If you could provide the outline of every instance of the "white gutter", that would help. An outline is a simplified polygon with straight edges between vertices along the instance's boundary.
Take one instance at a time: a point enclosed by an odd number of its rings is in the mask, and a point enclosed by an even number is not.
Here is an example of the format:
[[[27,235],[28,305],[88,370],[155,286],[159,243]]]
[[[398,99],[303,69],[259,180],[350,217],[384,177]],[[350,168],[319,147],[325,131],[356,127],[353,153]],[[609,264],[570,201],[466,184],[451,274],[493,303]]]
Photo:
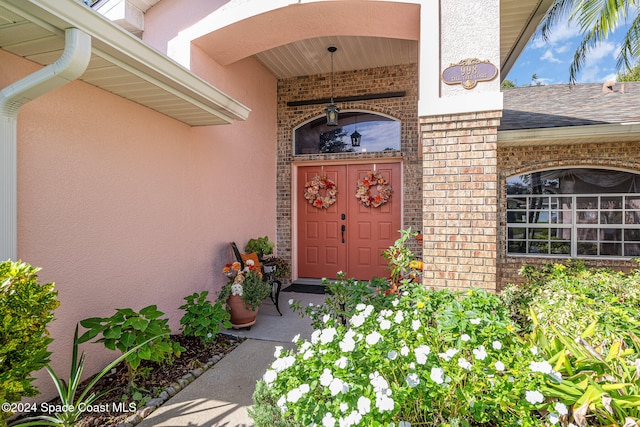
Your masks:
[[[503,146],[508,146],[547,143],[557,143],[562,142],[569,143],[579,141],[592,142],[600,142],[604,139],[628,140],[640,138],[640,124],[636,122],[624,123],[597,125],[575,126],[547,128],[501,131],[498,132],[498,145]]]
[[[42,95],[79,78],[87,68],[91,55],[91,37],[76,28],[65,29],[65,48],[60,58],[55,62],[10,85],[0,91],[0,228],[2,235],[0,242],[0,261],[9,259],[17,260],[17,118],[19,109],[28,102]]]

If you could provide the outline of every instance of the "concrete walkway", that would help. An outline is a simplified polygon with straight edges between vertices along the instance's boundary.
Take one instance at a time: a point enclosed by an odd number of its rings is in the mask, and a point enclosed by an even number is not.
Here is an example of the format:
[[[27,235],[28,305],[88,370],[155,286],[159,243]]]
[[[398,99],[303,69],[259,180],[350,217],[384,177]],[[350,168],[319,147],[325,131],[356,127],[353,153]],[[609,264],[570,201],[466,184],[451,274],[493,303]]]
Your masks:
[[[303,305],[323,303],[324,295],[281,293],[280,307],[283,317],[279,316],[272,303],[266,300],[261,307],[257,321],[251,330],[231,331],[226,332],[247,338],[244,342],[185,388],[167,401],[138,425],[138,427],[168,426],[173,427],[199,426],[206,427],[251,427],[255,425],[247,413],[247,408],[253,404],[252,396],[257,382],[274,360],[275,345],[281,345],[285,348],[293,348],[292,339],[297,334],[309,340],[312,330],[309,319],[300,319],[289,308],[287,301],[291,298],[300,300]]]

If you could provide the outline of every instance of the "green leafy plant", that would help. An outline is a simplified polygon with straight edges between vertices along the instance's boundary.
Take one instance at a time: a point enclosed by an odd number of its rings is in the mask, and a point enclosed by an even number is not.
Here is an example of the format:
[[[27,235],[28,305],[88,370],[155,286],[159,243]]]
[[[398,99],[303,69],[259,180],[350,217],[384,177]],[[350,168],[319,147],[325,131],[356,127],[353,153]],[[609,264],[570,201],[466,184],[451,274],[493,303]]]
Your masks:
[[[184,335],[198,338],[205,343],[212,342],[220,331],[220,325],[226,328],[230,328],[231,326],[229,313],[224,308],[222,303],[218,301],[214,305],[207,299],[208,291],[204,291],[200,293],[195,293],[184,298],[187,303],[179,307],[186,312],[180,321]]]
[[[245,247],[245,252],[250,253],[254,252],[258,254],[259,258],[263,258],[264,256],[272,254],[275,244],[269,240],[269,236],[267,236],[250,239]]]
[[[565,423],[571,422],[578,426],[592,425],[618,427],[637,426],[640,421],[640,341],[634,333],[629,331],[614,340],[607,351],[592,346],[589,341],[596,330],[597,320],[593,321],[580,335],[571,334],[563,328],[554,326],[546,330],[541,328],[536,315],[532,311],[531,316],[535,325],[534,331],[530,338],[548,360],[550,368],[557,372],[562,381],[547,381],[541,390],[547,400],[539,407],[549,412],[549,417],[553,420],[559,420]],[[627,346],[626,342],[632,342],[631,346]]]
[[[419,234],[409,228],[405,230],[399,230],[400,236],[395,243],[383,252],[383,256],[387,260],[390,272],[390,278],[393,286],[399,286],[403,280],[419,281],[422,270],[422,263],[416,259],[414,254],[409,248],[407,243],[413,239]]]
[[[532,368],[543,362],[528,342],[520,338],[497,296],[481,290],[472,290],[466,293],[427,290],[420,284],[406,282],[400,295],[375,295],[386,301],[375,304],[358,304],[346,327],[327,315],[321,328],[314,331],[310,341],[296,340],[297,348],[287,351],[277,348],[274,361],[262,378],[266,391],[261,384],[254,395],[254,414],[259,414],[260,425],[255,417],[257,427],[276,425],[356,425],[379,426],[399,425],[444,426],[543,426],[544,422],[536,407],[540,391],[546,377]],[[274,401],[280,413],[271,413]],[[380,310],[374,307],[389,307]]]
[[[237,262],[224,266],[223,273],[228,279],[227,283],[222,287],[216,300],[224,305],[232,294],[240,297],[245,307],[249,310],[255,311],[266,297],[271,293],[271,285],[267,282],[263,280],[262,275],[258,267],[254,265],[246,265],[244,269],[240,270],[240,264]]]
[[[93,377],[80,393],[79,388],[85,364],[86,354],[83,352],[78,360],[78,327],[76,326],[74,337],[71,364],[68,382],[63,381],[49,366],[45,367],[54,383],[61,402],[59,407],[64,409],[52,415],[44,415],[27,418],[11,425],[13,427],[46,426],[71,427],[76,425],[83,416],[85,411],[101,397],[111,390],[107,390],[98,394],[92,391],[97,382],[117,365],[136,351],[157,339],[161,339],[165,335],[157,335],[142,342],[128,350]]]
[[[49,358],[48,346],[52,341],[47,330],[47,325],[54,318],[53,312],[59,305],[53,283],[39,285],[37,273],[39,269],[25,263],[6,261],[0,264],[0,404],[7,402],[18,402],[24,397],[37,395],[37,389],[32,383],[31,374],[47,365]],[[0,424],[13,413],[9,411],[0,411]]]
[[[521,286],[510,285],[502,293],[502,298],[514,318],[525,331],[531,331],[533,327],[530,308],[536,313],[540,326],[544,330],[549,330],[552,324],[561,328],[577,336],[596,320],[591,340],[593,345],[607,347],[616,337],[623,336],[629,330],[640,335],[640,273],[636,270],[628,274],[601,268],[588,268],[581,262],[572,261],[566,264],[546,264],[538,267],[524,266],[520,272],[528,281]]]
[[[310,317],[313,328],[320,328],[324,325],[326,316],[330,317],[344,323],[356,312],[356,306],[361,303],[372,304],[380,304],[386,301],[382,299],[373,298],[380,288],[375,285],[382,286],[387,286],[386,280],[375,280],[371,282],[363,281],[358,281],[352,278],[347,278],[343,272],[337,272],[337,280],[329,280],[325,278],[321,282],[326,288],[324,304],[301,307],[300,301],[293,299],[289,300],[289,304],[292,310],[297,313],[299,317]]]
[[[169,338],[170,330],[167,319],[160,318],[164,313],[158,310],[156,305],[150,305],[137,312],[130,308],[118,309],[113,316],[105,318],[98,317],[85,319],[80,322],[83,327],[88,329],[79,339],[79,343],[87,342],[100,335],[98,342],[102,342],[107,349],[114,350],[118,349],[123,353],[127,352],[128,356],[124,359],[127,369],[129,383],[131,387],[135,386],[135,378],[140,373],[138,369],[142,360],[147,360],[155,362],[170,362],[172,357],[179,357],[184,348]],[[132,353],[128,351],[132,348],[136,347],[142,342],[147,342]],[[151,341],[149,339],[163,335],[164,338]]]

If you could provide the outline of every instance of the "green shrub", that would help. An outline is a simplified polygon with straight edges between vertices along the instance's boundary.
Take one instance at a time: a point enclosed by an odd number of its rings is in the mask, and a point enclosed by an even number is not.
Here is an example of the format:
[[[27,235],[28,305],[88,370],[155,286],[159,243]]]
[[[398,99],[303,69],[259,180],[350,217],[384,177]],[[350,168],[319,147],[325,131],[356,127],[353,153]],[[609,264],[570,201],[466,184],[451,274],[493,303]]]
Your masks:
[[[550,421],[560,420],[565,425],[570,422],[577,426],[595,425],[599,426],[624,427],[637,426],[640,421],[640,341],[636,335],[631,332],[624,333],[622,337],[615,339],[606,352],[592,346],[589,342],[595,330],[596,320],[580,335],[572,334],[560,327],[552,327],[552,336],[546,336],[542,328],[536,327],[530,337],[550,363],[548,367],[558,372],[559,376],[563,377],[562,381],[548,381],[541,389],[547,401],[543,406],[549,413]],[[533,322],[537,324],[536,314],[532,314]],[[632,343],[628,348],[627,342]]]
[[[329,280],[323,277],[322,282],[326,289],[325,300],[322,305],[313,305],[301,307],[300,302],[293,299],[289,300],[289,304],[293,311],[298,313],[300,317],[310,317],[313,328],[321,328],[325,323],[323,319],[327,315],[343,323],[353,315],[355,314],[356,306],[361,303],[372,304],[379,304],[385,301],[382,297],[378,299],[374,298],[377,291],[376,285],[381,286],[387,286],[386,281],[376,282],[358,281],[352,278],[347,278],[343,272],[337,272],[338,280]]]
[[[202,342],[212,342],[220,331],[221,324],[226,328],[231,328],[230,315],[220,302],[216,302],[214,306],[207,298],[208,291],[204,291],[199,294],[195,293],[184,298],[187,302],[179,308],[186,311],[180,322],[184,336],[198,337]]]
[[[533,309],[537,316],[541,327],[548,334],[552,334],[551,324],[559,326],[571,334],[578,335],[589,326],[593,320],[597,320],[591,343],[596,346],[607,346],[618,337],[625,335],[628,330],[640,334],[640,272],[636,270],[628,274],[600,268],[587,268],[582,263],[573,261],[566,264],[546,264],[540,267],[524,266],[520,272],[528,281],[522,285],[510,285],[503,291],[501,296],[515,321],[526,331],[532,331],[533,325],[529,310]]]
[[[540,426],[544,424],[536,410],[540,389],[548,377],[532,368],[543,362],[534,352],[529,343],[520,339],[498,297],[485,291],[473,290],[464,294],[447,291],[426,290],[419,284],[408,282],[403,285],[401,295],[375,296],[385,301],[374,304],[358,304],[346,328],[329,315],[325,315],[323,329],[314,330],[310,341],[297,340],[297,349],[289,351],[276,350],[276,359],[264,375],[256,390],[253,414],[260,414],[254,419],[257,427],[277,425],[334,425],[401,426],[412,425],[435,426],[466,426],[477,425],[500,426]],[[272,411],[274,400],[281,413]],[[374,307],[390,307],[379,310]]]
[[[148,360],[154,362],[170,362],[174,356],[179,357],[184,348],[169,338],[170,330],[167,319],[160,318],[164,313],[158,310],[156,305],[151,305],[136,312],[130,308],[118,309],[113,316],[106,318],[99,317],[84,319],[80,323],[83,327],[88,329],[79,339],[79,343],[84,343],[100,335],[98,342],[102,342],[106,348],[113,350],[117,349],[124,353],[136,346],[156,336],[167,335],[163,338],[149,342],[136,351],[129,354],[124,360],[127,367],[129,383],[131,387],[135,386],[136,376],[140,374],[139,367],[142,360]]]
[[[20,401],[23,396],[37,396],[37,389],[32,384],[32,373],[42,368],[48,363],[50,354],[47,350],[48,344],[52,341],[46,329],[47,325],[53,318],[53,312],[59,305],[53,283],[39,285],[37,273],[39,269],[24,263],[5,261],[0,264],[0,403]],[[8,411],[0,411],[0,424],[12,414]]]

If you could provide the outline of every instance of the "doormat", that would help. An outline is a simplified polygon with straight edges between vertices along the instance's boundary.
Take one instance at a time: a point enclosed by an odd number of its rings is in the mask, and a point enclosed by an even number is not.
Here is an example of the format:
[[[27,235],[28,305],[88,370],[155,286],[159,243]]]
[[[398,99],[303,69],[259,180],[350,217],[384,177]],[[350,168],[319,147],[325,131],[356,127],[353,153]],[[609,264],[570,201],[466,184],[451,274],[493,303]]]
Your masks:
[[[292,292],[301,293],[320,294],[324,294],[328,292],[328,291],[324,285],[302,284],[295,284],[295,283],[281,290],[281,292]]]

